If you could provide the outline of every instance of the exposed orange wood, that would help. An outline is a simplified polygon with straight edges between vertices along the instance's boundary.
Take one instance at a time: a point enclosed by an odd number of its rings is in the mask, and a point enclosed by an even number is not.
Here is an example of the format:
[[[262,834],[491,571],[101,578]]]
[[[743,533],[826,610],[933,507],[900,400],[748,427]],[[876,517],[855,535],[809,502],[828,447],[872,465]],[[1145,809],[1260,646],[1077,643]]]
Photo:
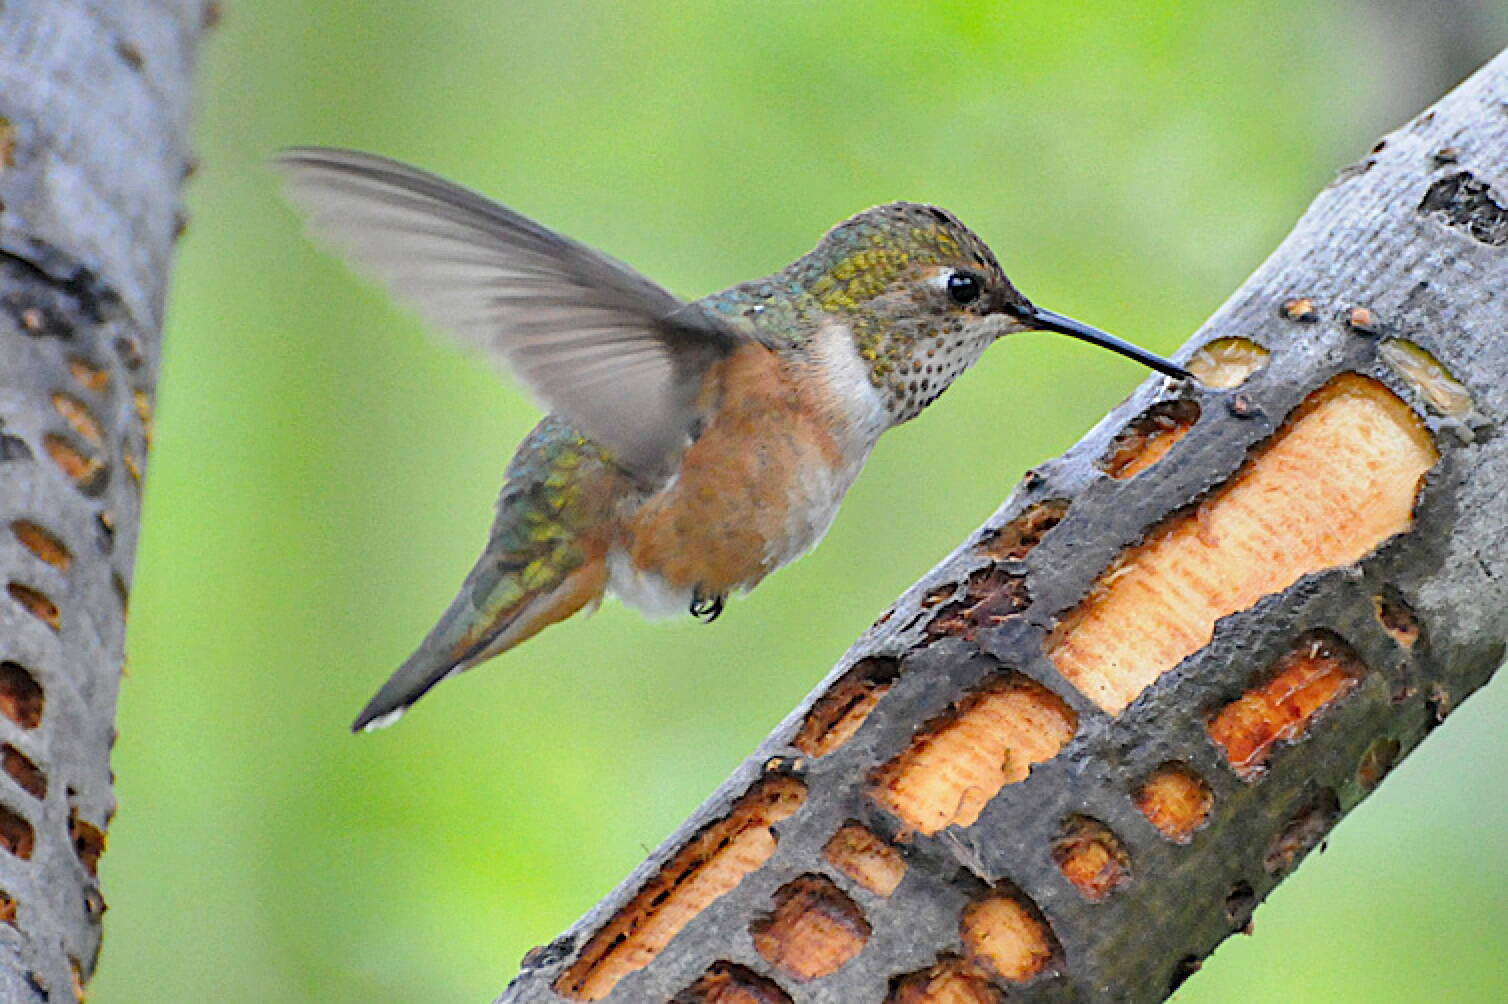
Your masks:
[[[1390,537],[1409,528],[1418,485],[1439,455],[1424,425],[1405,403],[1379,382],[1347,372],[1311,395],[1262,451],[1253,456],[1228,483],[1192,509],[1173,516],[1104,572],[1079,606],[1065,615],[1048,640],[1047,652],[1063,674],[1106,711],[1119,712],[1158,677],[1210,641],[1216,621],[1286,588],[1309,572],[1355,563]]]

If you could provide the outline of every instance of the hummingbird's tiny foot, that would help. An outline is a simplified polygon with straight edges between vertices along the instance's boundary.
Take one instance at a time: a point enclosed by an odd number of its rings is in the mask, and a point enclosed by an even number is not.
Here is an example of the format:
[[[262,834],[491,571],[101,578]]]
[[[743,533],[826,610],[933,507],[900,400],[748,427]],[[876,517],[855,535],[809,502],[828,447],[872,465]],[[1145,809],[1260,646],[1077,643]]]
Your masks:
[[[709,624],[717,619],[723,611],[726,598],[720,594],[707,599],[699,592],[695,592],[688,610],[692,616],[704,622]]]

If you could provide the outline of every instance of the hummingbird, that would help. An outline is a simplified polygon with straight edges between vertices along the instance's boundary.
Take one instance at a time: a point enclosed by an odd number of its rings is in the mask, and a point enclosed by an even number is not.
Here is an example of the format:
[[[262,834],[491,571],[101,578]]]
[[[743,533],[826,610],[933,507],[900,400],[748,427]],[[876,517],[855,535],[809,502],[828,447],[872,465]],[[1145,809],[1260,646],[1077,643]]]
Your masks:
[[[1189,377],[1180,366],[1095,328],[1034,305],[1010,283],[989,247],[951,213],[934,205],[896,202],[865,210],[834,226],[812,250],[776,273],[685,302],[629,266],[475,192],[399,161],[353,151],[303,146],[278,157],[292,201],[306,212],[310,232],[380,279],[431,323],[504,362],[549,409],[509,462],[486,547],[441,619],[354,720],[353,732],[388,726],[440,681],[492,658],[610,594],[654,617],[686,612],[710,623],[731,594],[748,590],[819,543],[882,433],[921,413],[996,340],[1029,329],[1061,333],[1110,349],[1174,378]]]

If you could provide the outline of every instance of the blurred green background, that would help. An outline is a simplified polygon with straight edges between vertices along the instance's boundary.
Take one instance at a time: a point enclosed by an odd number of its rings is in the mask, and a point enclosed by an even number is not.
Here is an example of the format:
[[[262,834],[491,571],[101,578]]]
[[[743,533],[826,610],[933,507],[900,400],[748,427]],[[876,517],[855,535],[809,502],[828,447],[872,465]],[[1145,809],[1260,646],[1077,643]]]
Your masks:
[[[496,664],[441,687],[395,730],[353,739],[346,723],[436,618],[482,544],[505,461],[538,412],[513,386],[450,347],[302,240],[263,163],[281,145],[321,142],[386,152],[449,175],[621,257],[688,297],[773,270],[810,247],[828,226],[859,208],[900,197],[946,204],[986,238],[1028,296],[1163,351],[1175,349],[1268,252],[1330,176],[1508,41],[1508,14],[1491,3],[1109,2],[1095,4],[683,2],[672,4],[255,0],[231,5],[205,51],[193,215],[175,278],[115,760],[121,805],[102,867],[111,912],[94,1001],[488,1001],[504,988],[525,950],[555,937],[616,883],[728,774],[903,589],[989,515],[1026,468],[1065,449],[1144,376],[1135,365],[1064,339],[1027,335],[999,347],[922,418],[883,442],[824,545],[708,627],[650,624],[617,605],[551,630]],[[1499,680],[1407,762],[1256,915],[1255,937],[1230,939],[1178,995],[1184,1002],[1508,1000],[1501,931],[1508,925],[1508,686]]]

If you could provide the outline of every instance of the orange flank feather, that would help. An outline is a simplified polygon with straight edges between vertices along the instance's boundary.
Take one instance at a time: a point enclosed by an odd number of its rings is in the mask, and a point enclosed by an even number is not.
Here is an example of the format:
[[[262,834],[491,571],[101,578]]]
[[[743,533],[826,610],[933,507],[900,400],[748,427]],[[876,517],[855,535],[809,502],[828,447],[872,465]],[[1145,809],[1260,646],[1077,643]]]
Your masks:
[[[791,539],[803,496],[831,482],[843,456],[826,416],[827,409],[807,400],[814,388],[790,376],[790,362],[759,346],[750,345],[714,366],[711,376],[719,400],[702,435],[685,451],[677,478],[624,521],[624,547],[634,568],[655,572],[669,587],[718,595],[753,586],[784,562],[785,541]]]

